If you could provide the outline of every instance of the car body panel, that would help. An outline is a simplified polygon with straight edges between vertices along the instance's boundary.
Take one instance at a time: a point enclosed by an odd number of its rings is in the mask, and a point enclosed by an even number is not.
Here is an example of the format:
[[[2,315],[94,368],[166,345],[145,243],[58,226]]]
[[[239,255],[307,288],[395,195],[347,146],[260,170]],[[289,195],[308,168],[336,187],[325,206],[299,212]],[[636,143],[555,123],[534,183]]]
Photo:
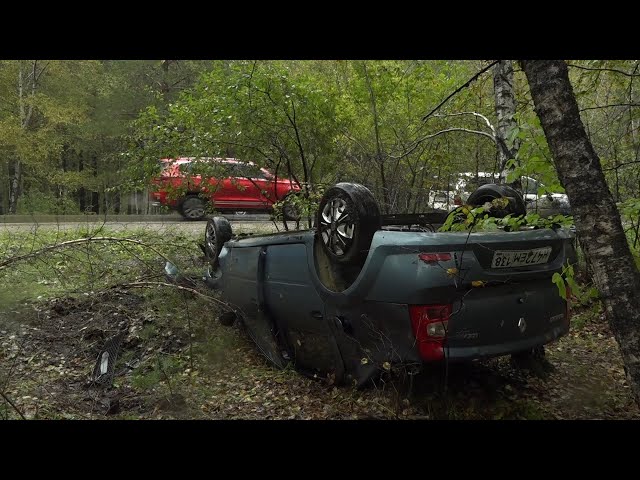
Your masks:
[[[346,375],[361,383],[378,371],[384,362],[423,365],[423,361],[418,352],[409,314],[409,305],[449,303],[453,305],[447,340],[446,360],[466,360],[515,352],[547,343],[567,332],[566,305],[550,277],[561,270],[567,256],[573,234],[565,230],[540,229],[515,232],[450,232],[434,233],[379,230],[375,233],[366,259],[359,272],[344,290],[329,289],[323,280],[314,231],[298,231],[251,237],[228,241],[222,249],[219,259],[222,276],[220,286],[225,300],[234,305],[242,318],[266,315],[279,345],[286,349],[299,367],[318,372],[332,372],[339,377]],[[527,250],[542,247],[552,248],[548,262],[538,265],[500,269],[491,267],[491,252],[498,250]],[[430,263],[419,260],[418,254],[426,252],[448,252],[452,260]]]

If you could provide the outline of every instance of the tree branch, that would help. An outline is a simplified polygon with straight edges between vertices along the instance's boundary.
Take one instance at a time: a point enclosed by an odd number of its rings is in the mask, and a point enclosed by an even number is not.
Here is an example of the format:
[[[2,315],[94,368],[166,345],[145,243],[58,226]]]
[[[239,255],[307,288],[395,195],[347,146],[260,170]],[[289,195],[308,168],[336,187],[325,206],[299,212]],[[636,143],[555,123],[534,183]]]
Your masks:
[[[444,114],[436,114],[432,116],[437,117],[459,116],[464,115],[473,115],[482,119],[483,119],[486,124],[491,131],[494,137],[496,136],[496,132],[494,127],[491,123],[487,117],[479,113],[471,111],[467,111],[469,112],[464,112]]]
[[[613,167],[605,168],[603,168],[603,171],[607,171],[616,170],[624,166],[627,166],[632,164],[636,164],[640,163],[640,160],[634,160],[636,161],[631,161],[622,163],[617,165]]]
[[[626,72],[622,70],[610,68],[604,68],[588,67],[572,64],[566,63],[570,67],[577,68],[582,70],[595,71],[606,71],[621,74],[630,77],[639,77],[640,74],[630,73]]]
[[[148,288],[162,286],[189,292],[201,297],[209,301],[223,306],[230,310],[233,310],[232,306],[216,298],[204,294],[195,289],[175,284],[165,282],[153,281],[138,281],[122,284],[118,284],[111,287],[112,288]]]
[[[430,116],[443,106],[447,101],[462,90],[467,87],[481,75],[487,71],[500,61],[496,60],[484,68],[479,71],[473,76],[464,84],[459,87],[453,92],[448,96],[439,104],[421,119],[424,123]]]
[[[427,135],[416,141],[414,145],[406,152],[399,156],[395,156],[389,155],[389,157],[395,159],[402,158],[410,154],[424,141],[437,136],[441,135],[445,133],[457,131],[480,135],[486,137],[490,139],[497,144],[496,138],[491,134],[485,132],[463,128],[455,127],[447,129],[431,134]]]
[[[23,414],[17,407],[9,398],[10,397],[6,396],[4,392],[0,391],[0,396],[16,411],[23,420],[27,420]]]
[[[582,108],[579,110],[580,112],[590,110],[601,109],[613,107],[640,107],[640,104],[634,103],[620,103],[618,104],[611,104],[599,106],[589,107]]]
[[[164,260],[169,261],[166,257],[159,252],[148,245],[140,241],[126,238],[108,237],[90,237],[86,238],[71,240],[48,246],[26,254],[12,257],[0,262],[0,270],[1,270],[12,264],[56,250],[70,246],[86,243],[102,241],[106,241],[126,243],[132,243],[145,246],[151,249],[155,253],[161,256]]]

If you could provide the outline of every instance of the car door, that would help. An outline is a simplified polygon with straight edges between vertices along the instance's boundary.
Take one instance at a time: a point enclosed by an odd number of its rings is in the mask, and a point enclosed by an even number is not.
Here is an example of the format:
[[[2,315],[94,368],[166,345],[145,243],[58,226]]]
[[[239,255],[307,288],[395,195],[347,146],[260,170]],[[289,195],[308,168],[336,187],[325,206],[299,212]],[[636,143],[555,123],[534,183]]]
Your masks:
[[[262,192],[270,188],[270,182],[261,170],[254,166],[243,163],[232,163],[228,176],[224,179],[220,192],[215,199],[219,207],[224,208],[233,208],[241,210],[248,209],[266,209],[269,205],[267,199],[263,196]]]
[[[325,305],[312,282],[309,269],[308,244],[302,243],[291,243],[279,245],[269,245],[265,251],[264,284],[263,289],[266,308],[284,335],[293,355],[296,366],[315,372],[334,373],[340,377],[344,370],[340,353],[333,334],[330,329],[325,318]]]

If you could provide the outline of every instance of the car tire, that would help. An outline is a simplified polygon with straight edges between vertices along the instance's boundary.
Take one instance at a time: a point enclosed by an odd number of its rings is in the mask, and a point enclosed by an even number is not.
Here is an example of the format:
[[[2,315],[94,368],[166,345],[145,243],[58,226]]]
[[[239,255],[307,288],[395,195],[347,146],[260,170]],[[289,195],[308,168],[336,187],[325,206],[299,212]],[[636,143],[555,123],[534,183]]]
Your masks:
[[[185,198],[180,207],[180,212],[185,219],[190,221],[194,221],[203,219],[206,215],[205,208],[206,206],[204,200],[194,195],[190,195]]]
[[[232,238],[232,229],[231,225],[227,219],[223,217],[212,217],[207,222],[204,238],[204,251],[207,259],[211,266],[215,269],[218,263],[218,257],[224,244]]]
[[[316,218],[317,240],[321,242],[322,249],[331,260],[341,264],[358,264],[365,258],[375,232],[381,228],[381,217],[378,205],[369,189],[362,185],[354,183],[339,183],[326,191],[320,202]]]
[[[474,191],[468,198],[466,203],[473,206],[481,206],[495,199],[506,197],[509,201],[508,207],[497,209],[492,209],[491,216],[498,217],[503,217],[509,214],[515,216],[526,215],[526,206],[521,194],[513,188],[504,184],[485,184]]]
[[[290,194],[285,197],[282,208],[283,216],[284,220],[289,221],[298,221],[301,219],[301,215],[299,209],[292,200],[294,194]]]

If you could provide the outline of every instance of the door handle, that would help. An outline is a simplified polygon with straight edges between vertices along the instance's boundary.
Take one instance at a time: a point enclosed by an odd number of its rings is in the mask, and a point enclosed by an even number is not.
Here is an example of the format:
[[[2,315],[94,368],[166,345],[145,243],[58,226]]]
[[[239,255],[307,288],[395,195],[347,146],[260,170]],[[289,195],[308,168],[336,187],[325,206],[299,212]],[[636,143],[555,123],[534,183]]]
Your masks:
[[[312,311],[311,314],[312,317],[316,319],[320,319],[320,320],[324,318],[322,313],[319,311]]]

